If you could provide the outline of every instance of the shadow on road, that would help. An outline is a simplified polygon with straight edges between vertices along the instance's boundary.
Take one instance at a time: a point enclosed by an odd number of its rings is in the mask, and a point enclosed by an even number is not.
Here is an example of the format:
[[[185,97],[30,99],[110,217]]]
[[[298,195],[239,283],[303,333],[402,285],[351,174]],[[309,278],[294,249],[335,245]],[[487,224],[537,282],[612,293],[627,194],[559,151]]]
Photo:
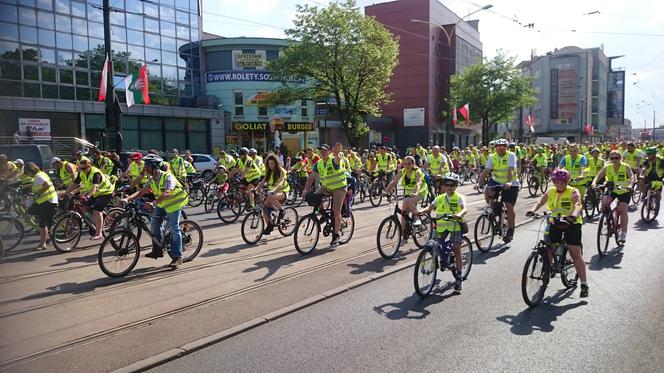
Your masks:
[[[659,225],[659,221],[657,220],[656,220],[651,223],[646,223],[642,220],[640,219],[632,225],[637,231],[650,231],[655,230],[662,229],[662,226]]]
[[[51,265],[51,267],[55,267],[67,265],[74,263],[96,263],[98,260],[98,256],[96,252],[95,253],[91,253],[91,255],[66,257],[64,262],[55,263]]]
[[[619,265],[622,261],[624,254],[621,246],[607,251],[607,255],[603,257],[596,253],[591,259],[589,264],[588,269],[593,271],[597,271],[605,269],[619,269],[623,268]]]
[[[399,255],[391,259],[386,259],[379,257],[367,262],[359,264],[360,263],[349,263],[348,267],[354,268],[351,272],[351,274],[362,274],[368,272],[375,273],[379,273],[383,272],[386,267],[390,267],[407,258],[401,251]]]
[[[507,324],[511,325],[511,333],[518,335],[531,335],[534,331],[545,332],[552,332],[555,328],[553,324],[556,320],[566,312],[586,304],[586,300],[562,306],[555,305],[572,292],[574,288],[570,289],[562,289],[552,296],[544,299],[542,303],[535,308],[528,308],[515,315],[506,315],[497,317],[496,319]]]
[[[487,264],[487,260],[489,260],[502,254],[510,248],[509,244],[500,244],[498,245],[494,245],[486,252],[482,252],[478,250],[474,251],[473,261],[472,264],[477,265]]]
[[[229,247],[212,249],[200,254],[201,257],[211,257],[223,254],[232,254],[240,252],[243,249],[248,249],[252,247],[262,246],[268,243],[263,239],[256,244],[257,245],[250,246],[243,242]]]
[[[0,264],[5,263],[28,262],[34,261],[41,258],[51,256],[60,255],[61,254],[53,249],[49,249],[44,251],[38,251],[33,248],[27,249],[14,249],[8,252],[5,252],[5,257],[0,260]]]
[[[426,318],[431,312],[426,308],[432,305],[440,302],[457,294],[453,292],[443,294],[454,287],[452,283],[448,283],[444,286],[439,288],[435,288],[433,292],[425,299],[421,299],[416,293],[404,298],[401,302],[389,303],[374,307],[375,312],[391,320],[412,319],[420,320]]]
[[[310,254],[303,256],[297,253],[279,257],[273,259],[255,262],[253,267],[247,268],[242,271],[244,273],[248,273],[263,270],[267,270],[266,274],[260,278],[256,279],[255,282],[263,281],[269,278],[282,268],[287,267],[298,261],[316,257],[334,249],[335,248],[322,248],[316,250]]]

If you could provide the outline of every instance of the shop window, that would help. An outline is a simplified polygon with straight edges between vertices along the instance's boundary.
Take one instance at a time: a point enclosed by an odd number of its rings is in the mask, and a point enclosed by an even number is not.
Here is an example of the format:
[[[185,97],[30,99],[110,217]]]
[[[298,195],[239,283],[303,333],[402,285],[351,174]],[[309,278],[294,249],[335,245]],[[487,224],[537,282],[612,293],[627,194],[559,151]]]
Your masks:
[[[258,108],[258,116],[261,116],[266,117],[268,114],[268,106],[266,105],[259,105]],[[261,91],[257,92],[259,96],[266,93],[267,92],[259,92]]]
[[[243,92],[241,91],[234,91],[234,99],[235,111],[234,109],[235,116],[243,116],[244,114],[244,107]]]

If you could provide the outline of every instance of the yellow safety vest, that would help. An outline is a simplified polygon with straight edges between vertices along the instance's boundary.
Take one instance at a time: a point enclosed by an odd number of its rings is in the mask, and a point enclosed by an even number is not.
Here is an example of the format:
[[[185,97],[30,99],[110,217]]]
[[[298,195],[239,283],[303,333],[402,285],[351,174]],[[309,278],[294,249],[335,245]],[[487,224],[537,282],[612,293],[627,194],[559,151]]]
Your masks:
[[[168,214],[182,209],[188,202],[188,196],[177,179],[176,180],[176,185],[169,196],[169,197],[157,204],[157,206],[164,209]],[[156,198],[159,198],[164,191],[164,186],[169,173],[162,171],[159,177],[158,183],[155,183],[154,178],[151,182],[150,187]]]
[[[556,217],[564,217],[571,216],[574,211],[574,204],[572,200],[572,193],[577,189],[568,185],[565,191],[560,195],[555,187],[550,188],[547,193],[547,209]],[[573,224],[583,224],[583,219],[579,214]]]
[[[171,170],[175,176],[182,178],[186,177],[187,173],[185,167],[183,158],[179,156],[177,156],[170,162],[171,168]]]
[[[624,155],[624,159],[623,162],[628,165],[632,168],[636,168],[637,167],[638,155],[638,150],[633,151],[635,152],[630,153],[629,151],[625,151]]]
[[[433,154],[429,156],[430,171],[432,175],[442,175],[449,172],[449,167],[448,162],[443,162],[444,156],[440,152],[436,158]]]
[[[421,179],[420,189],[418,194],[425,199],[428,195],[428,189],[425,184],[424,174],[420,168],[414,167],[409,178],[407,172],[404,168],[403,175],[401,181],[402,186],[404,190],[404,194],[408,196],[413,196],[417,185],[417,176],[420,175]]]
[[[436,206],[436,215],[442,215],[447,214],[452,215],[461,211],[462,209],[461,203],[463,196],[455,191],[451,197],[446,193],[437,196],[434,202]],[[449,232],[457,232],[462,230],[458,222],[452,221],[439,220],[436,224],[436,230],[438,233]]]
[[[387,153],[383,154],[385,155],[379,153],[379,154],[376,155],[377,167],[377,171],[379,171],[388,172],[390,165],[390,155]]]
[[[72,184],[76,176],[76,174],[70,174],[66,167],[68,163],[67,161],[62,161],[62,165],[59,171],[59,177],[65,186],[67,187]]]
[[[280,179],[275,178],[276,174],[274,172],[268,180],[267,179],[268,189],[273,190]],[[288,182],[287,178],[284,178],[284,182],[280,186],[278,191],[281,192],[288,193],[290,190],[290,185]],[[286,172],[282,167],[281,172],[282,175],[286,175]]]
[[[329,157],[327,163],[322,159],[317,162],[316,167],[320,177],[321,186],[332,191],[338,189],[343,188],[347,185],[346,176],[341,166],[337,169],[334,168],[333,158]]]
[[[236,165],[236,162],[233,156],[227,154],[225,157],[221,157],[218,162],[219,164],[224,166],[227,170],[229,170]]]
[[[250,158],[248,157],[244,160],[238,158],[237,163],[238,167],[242,170],[247,170],[245,177],[246,181],[250,181],[258,179],[262,175],[259,166]]]
[[[660,178],[660,179],[664,177],[664,168],[661,167],[661,165],[663,158],[659,156],[656,156],[656,158],[654,162],[649,161],[651,160],[645,160],[648,164],[646,169],[644,173],[646,177],[650,175],[650,173],[654,170],[658,178]]]
[[[101,176],[101,181],[98,186],[97,190],[92,196],[94,197],[111,195],[114,191],[114,187],[111,183],[107,175],[102,172],[97,168],[92,165],[90,171],[86,174],[85,172],[81,172],[79,175],[81,179],[81,183],[83,184],[83,192],[89,192],[92,188],[93,184],[92,181],[95,173],[99,173]]]
[[[585,175],[589,177],[593,177],[593,178],[603,169],[605,165],[605,161],[603,159],[599,158],[595,159],[596,158],[590,158],[588,161],[588,165],[585,171]]]
[[[196,172],[196,168],[193,166],[194,165],[186,160],[184,162],[184,167],[187,174],[188,175],[194,175]]]
[[[508,162],[509,157],[513,152],[507,151],[504,156],[500,157],[496,152],[491,155],[492,161],[492,166],[493,174],[492,178],[497,182],[501,184],[504,184],[508,182],[507,174],[509,169]]]
[[[42,189],[42,185],[37,186],[33,185],[31,189],[35,196],[35,202],[38,204],[42,204],[57,196],[54,186],[49,176],[43,171],[39,171],[35,176],[39,176],[43,177],[46,181],[49,187],[42,193],[38,193]]]
[[[618,171],[615,171],[613,164],[606,165],[606,182],[612,181],[616,186],[630,187],[627,168],[631,166],[621,161]],[[628,192],[624,190],[614,190],[614,194],[624,194]]]

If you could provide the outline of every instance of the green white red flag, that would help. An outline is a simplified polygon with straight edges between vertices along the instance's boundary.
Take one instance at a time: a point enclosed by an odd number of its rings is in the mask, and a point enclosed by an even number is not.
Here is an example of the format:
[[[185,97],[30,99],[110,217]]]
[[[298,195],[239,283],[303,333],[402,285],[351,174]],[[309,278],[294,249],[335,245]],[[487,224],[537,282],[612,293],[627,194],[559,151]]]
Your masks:
[[[130,107],[135,104],[150,104],[150,100],[148,90],[148,80],[147,67],[144,65],[137,71],[125,77],[124,81],[125,85],[126,102],[128,107]]]

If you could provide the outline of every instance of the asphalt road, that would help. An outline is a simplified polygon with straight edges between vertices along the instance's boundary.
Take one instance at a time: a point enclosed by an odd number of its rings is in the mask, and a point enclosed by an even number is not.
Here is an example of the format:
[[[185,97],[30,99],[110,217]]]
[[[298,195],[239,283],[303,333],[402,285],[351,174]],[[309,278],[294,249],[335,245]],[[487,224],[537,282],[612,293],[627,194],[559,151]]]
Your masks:
[[[443,273],[437,291],[424,301],[414,293],[412,267],[256,328],[235,337],[153,369],[154,372],[355,372],[414,371],[418,372],[469,371],[551,372],[558,371],[587,372],[663,372],[664,362],[664,263],[661,259],[664,247],[658,239],[662,225],[645,230],[639,223],[631,228],[626,247],[612,251],[609,256],[600,259],[595,248],[596,225],[584,225],[585,258],[589,269],[590,297],[582,300],[577,289],[565,291],[558,277],[551,281],[544,304],[532,310],[525,306],[520,293],[520,277],[524,262],[537,236],[538,223],[534,222],[519,228],[510,247],[476,255],[472,270],[461,295],[452,295],[450,273]],[[637,212],[630,214],[632,226],[637,220]]]

